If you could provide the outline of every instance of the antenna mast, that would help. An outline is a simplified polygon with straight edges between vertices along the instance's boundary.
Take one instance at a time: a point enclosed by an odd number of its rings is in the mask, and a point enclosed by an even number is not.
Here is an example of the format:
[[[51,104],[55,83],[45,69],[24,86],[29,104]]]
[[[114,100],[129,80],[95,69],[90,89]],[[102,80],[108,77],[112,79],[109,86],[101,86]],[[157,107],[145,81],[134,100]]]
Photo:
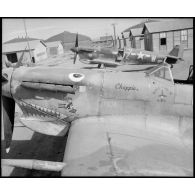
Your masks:
[[[114,47],[116,44],[116,31],[115,27],[116,23],[113,23],[112,26],[113,26],[114,34]]]
[[[27,32],[25,19],[23,19],[25,31],[27,43],[30,57],[31,62],[32,62],[32,58],[30,50],[30,44],[29,44]]]

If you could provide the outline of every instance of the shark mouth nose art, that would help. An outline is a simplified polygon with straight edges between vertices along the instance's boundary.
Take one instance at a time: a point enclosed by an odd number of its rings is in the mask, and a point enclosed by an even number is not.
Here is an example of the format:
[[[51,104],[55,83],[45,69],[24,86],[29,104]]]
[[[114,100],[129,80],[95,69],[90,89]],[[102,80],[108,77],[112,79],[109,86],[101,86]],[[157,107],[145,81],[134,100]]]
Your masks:
[[[62,119],[60,120],[65,120],[68,116],[61,113],[57,111],[40,106],[35,104],[29,103],[27,103],[21,100],[20,100],[17,102],[18,104],[21,108],[25,114],[25,115],[30,116],[39,117],[43,118],[48,117],[48,115],[53,118]]]

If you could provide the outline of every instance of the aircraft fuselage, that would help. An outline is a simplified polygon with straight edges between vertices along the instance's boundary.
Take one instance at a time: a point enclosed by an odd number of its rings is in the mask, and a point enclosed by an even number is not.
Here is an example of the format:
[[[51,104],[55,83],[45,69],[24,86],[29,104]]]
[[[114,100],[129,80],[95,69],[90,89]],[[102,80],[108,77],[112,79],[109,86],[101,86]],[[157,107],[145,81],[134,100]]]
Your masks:
[[[124,62],[129,63],[147,64],[149,63],[150,64],[158,64],[163,62],[166,57],[165,55],[160,55],[153,52],[142,50],[135,49],[131,48],[132,49],[127,49],[124,53],[124,59],[123,57]]]
[[[142,72],[134,72],[130,73],[120,72],[93,72],[81,70],[69,70],[58,68],[54,69],[38,68],[22,68],[14,70],[11,81],[11,94],[22,109],[24,106],[24,112],[28,113],[32,109],[33,110],[40,107],[45,115],[49,114],[50,117],[58,118],[58,117],[66,121],[71,121],[76,118],[101,115],[115,115],[113,114],[123,115],[131,113],[136,114],[144,113],[147,114],[172,115],[181,116],[192,117],[193,108],[193,85],[188,85],[174,84],[173,82],[163,79],[157,77],[149,76]],[[74,74],[82,75],[83,77],[81,81],[74,81],[75,78],[70,76]]]

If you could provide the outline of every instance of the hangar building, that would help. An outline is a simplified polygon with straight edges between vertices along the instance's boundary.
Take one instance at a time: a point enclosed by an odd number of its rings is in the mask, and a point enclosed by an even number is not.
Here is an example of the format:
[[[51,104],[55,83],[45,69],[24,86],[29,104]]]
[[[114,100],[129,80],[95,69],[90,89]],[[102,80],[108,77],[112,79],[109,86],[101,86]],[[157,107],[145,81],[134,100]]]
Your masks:
[[[64,53],[63,47],[61,42],[59,41],[54,41],[52,42],[45,42],[45,43],[47,47],[47,52],[48,56],[59,55]]]
[[[117,39],[117,46],[120,48],[127,47],[131,47],[129,39],[129,35],[125,34],[126,33],[121,33],[121,39],[119,36]]]
[[[133,26],[127,29],[122,32],[122,36],[118,39],[118,42],[121,41],[122,49],[125,41],[128,48],[128,41],[129,43],[129,47],[140,49],[146,49],[144,50],[154,51],[162,53],[166,53],[172,50],[172,49],[175,45],[179,45],[181,44],[181,42],[184,47],[184,49],[193,49],[193,20],[191,19],[178,19],[176,20],[166,21],[148,20],[146,21]]]
[[[129,47],[139,49],[144,49],[144,38],[142,32],[145,23],[159,22],[157,20],[153,20],[149,19],[150,20],[146,19],[148,20],[143,21],[140,23],[132,26],[128,28],[121,33],[122,34],[121,39],[119,36],[118,41],[118,42],[120,41],[123,49],[124,43],[126,43],[126,46]]]
[[[24,51],[25,51],[23,59],[23,63],[27,63],[34,62],[34,63],[47,58],[47,49],[45,43],[39,40],[31,40],[33,41],[29,41],[30,50],[26,41],[24,42],[9,43],[3,44],[2,53],[3,54],[3,58],[5,61],[9,61],[13,63],[19,62],[18,61],[23,52]],[[31,54],[31,58],[33,59],[30,59],[30,55]],[[29,51],[31,53],[29,55]]]
[[[143,49],[144,49],[144,38],[142,34],[142,30],[144,29],[141,28],[134,28],[136,29],[131,29],[129,34],[130,44],[132,48]]]
[[[184,49],[193,49],[193,20],[191,19],[182,19],[178,20],[162,22],[146,23],[145,24],[143,28],[142,33],[144,36],[144,41],[145,49],[150,51],[154,51],[158,52],[165,53],[171,50],[175,45],[180,45],[182,42]]]

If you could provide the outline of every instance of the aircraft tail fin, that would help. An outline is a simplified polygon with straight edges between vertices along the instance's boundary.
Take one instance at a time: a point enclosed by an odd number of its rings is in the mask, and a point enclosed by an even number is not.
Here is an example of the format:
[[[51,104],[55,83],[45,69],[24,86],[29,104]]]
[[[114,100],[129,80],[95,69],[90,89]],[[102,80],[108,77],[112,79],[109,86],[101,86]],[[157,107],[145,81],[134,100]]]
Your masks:
[[[178,45],[177,45],[169,52],[169,56],[172,56],[177,57],[181,59],[183,58],[183,54],[184,50],[182,44]]]
[[[169,53],[167,56],[166,61],[166,63],[173,64],[177,63],[178,60],[183,60],[183,56],[184,50],[182,44],[178,45],[176,45]]]

